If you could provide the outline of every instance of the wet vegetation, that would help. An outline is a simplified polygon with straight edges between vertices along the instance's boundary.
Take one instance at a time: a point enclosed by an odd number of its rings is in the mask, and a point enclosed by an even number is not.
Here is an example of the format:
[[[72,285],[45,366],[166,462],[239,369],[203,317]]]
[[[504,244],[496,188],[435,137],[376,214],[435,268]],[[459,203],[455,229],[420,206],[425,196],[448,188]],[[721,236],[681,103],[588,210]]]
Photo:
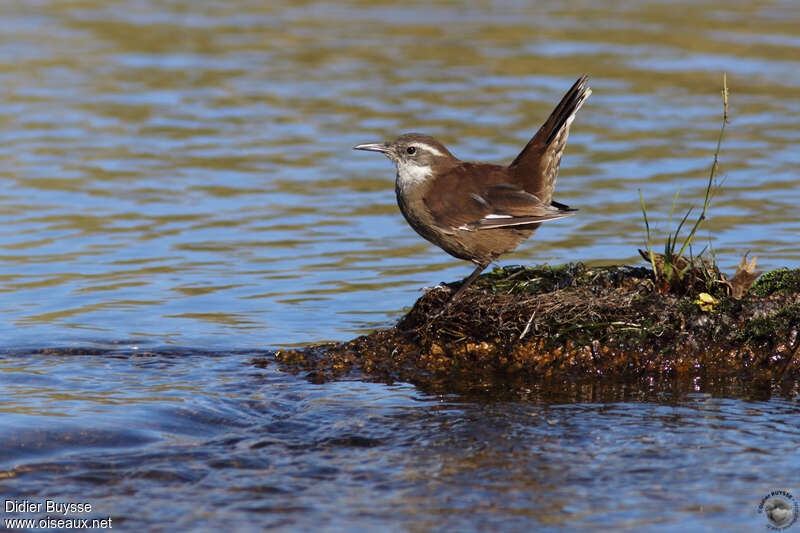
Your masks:
[[[702,210],[695,221],[687,236],[681,238],[681,231],[692,213],[692,209],[688,210],[682,218],[673,233],[670,229],[677,202],[680,192],[680,188],[676,191],[669,214],[663,254],[656,254],[645,201],[640,189],[639,197],[646,234],[646,251],[639,250],[640,255],[651,264],[656,285],[660,292],[678,292],[697,287],[698,282],[708,284],[720,280],[718,269],[710,262],[701,257],[697,259],[691,257],[687,259],[685,254],[691,251],[691,245],[698,230],[705,220],[713,193],[719,185],[716,181],[719,169],[719,155],[728,121],[728,97],[727,76],[723,74],[722,100],[723,104],[723,115],[712,163],[710,168]],[[682,240],[682,246],[677,250],[677,243]],[[702,257],[705,250],[700,253]]]
[[[482,276],[463,298],[437,316],[456,284],[434,288],[421,297],[397,325],[347,342],[279,352],[274,357],[287,368],[306,372],[315,381],[354,375],[386,382],[405,381],[436,391],[463,392],[491,389],[524,389],[544,382],[569,383],[612,379],[638,382],[675,378],[723,383],[740,382],[759,387],[797,380],[800,367],[798,332],[800,325],[800,270],[779,270],[767,273],[737,299],[723,282],[711,285],[705,299],[696,294],[661,293],[651,270],[644,267],[611,267],[591,268],[578,263],[559,267],[504,267]]]

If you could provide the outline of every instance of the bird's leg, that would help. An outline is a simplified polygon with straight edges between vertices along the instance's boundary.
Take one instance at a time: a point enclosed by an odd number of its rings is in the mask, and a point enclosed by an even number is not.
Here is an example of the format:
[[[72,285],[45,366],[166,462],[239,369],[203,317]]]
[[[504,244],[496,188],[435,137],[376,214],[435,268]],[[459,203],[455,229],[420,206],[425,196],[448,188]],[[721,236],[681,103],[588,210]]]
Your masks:
[[[475,269],[462,283],[458,290],[451,296],[448,299],[437,313],[427,319],[424,324],[416,328],[415,331],[426,330],[432,326],[433,322],[442,316],[457,299],[461,297],[466,290],[490,263],[491,262],[485,262],[477,265]]]
[[[478,263],[475,269],[462,283],[458,290],[446,301],[445,308],[446,308],[453,304],[457,300],[461,297],[466,290],[475,280],[489,264],[489,262]]]

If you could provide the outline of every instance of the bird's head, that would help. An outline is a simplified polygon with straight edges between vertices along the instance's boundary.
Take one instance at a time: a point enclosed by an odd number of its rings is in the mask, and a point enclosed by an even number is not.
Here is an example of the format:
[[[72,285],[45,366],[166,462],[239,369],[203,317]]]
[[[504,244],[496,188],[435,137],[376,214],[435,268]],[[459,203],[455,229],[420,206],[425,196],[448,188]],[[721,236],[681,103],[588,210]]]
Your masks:
[[[380,143],[371,143],[356,145],[353,149],[380,152],[387,156],[397,167],[399,179],[414,181],[426,179],[442,168],[453,164],[457,159],[439,142],[431,136],[417,133],[407,133],[391,141]]]

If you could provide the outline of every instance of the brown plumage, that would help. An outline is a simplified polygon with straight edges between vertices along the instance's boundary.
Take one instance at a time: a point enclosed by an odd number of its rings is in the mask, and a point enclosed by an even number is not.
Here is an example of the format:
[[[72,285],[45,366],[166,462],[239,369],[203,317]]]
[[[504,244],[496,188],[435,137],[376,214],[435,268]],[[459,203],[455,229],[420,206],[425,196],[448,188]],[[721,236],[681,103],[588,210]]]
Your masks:
[[[558,171],[572,120],[592,90],[586,85],[587,77],[582,75],[570,89],[546,121],[511,164],[507,166],[460,161],[440,143],[428,135],[413,133],[405,134],[390,142],[357,145],[355,149],[382,152],[397,166],[396,189],[398,204],[407,221],[421,236],[439,246],[453,256],[473,262],[478,266],[449,301],[457,299],[486,266],[502,254],[512,250],[533,233],[542,222],[572,215],[575,210],[551,200]]]

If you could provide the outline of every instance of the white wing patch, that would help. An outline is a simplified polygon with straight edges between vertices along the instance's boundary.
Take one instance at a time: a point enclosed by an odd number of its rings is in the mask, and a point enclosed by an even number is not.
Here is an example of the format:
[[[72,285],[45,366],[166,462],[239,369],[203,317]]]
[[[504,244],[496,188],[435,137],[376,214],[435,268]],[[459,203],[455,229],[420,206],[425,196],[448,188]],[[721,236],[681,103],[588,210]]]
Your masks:
[[[465,224],[460,226],[454,229],[468,231],[474,231],[480,228],[480,222],[477,223],[473,222],[474,223]],[[488,214],[480,220],[505,219],[510,219],[515,218],[510,215]]]

